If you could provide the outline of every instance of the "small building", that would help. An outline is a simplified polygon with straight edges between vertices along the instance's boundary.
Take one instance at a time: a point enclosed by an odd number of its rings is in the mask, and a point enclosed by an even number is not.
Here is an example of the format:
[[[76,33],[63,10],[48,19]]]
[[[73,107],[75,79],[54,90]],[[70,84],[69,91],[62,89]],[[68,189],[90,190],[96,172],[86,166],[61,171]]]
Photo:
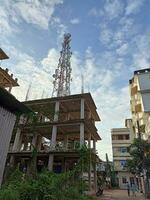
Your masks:
[[[11,93],[10,95],[11,88],[14,86],[18,86],[17,81],[17,79],[13,80],[13,75],[9,75],[8,72],[8,70],[3,70],[1,67],[0,70],[0,186],[1,186],[3,179],[4,172],[6,161],[7,156],[9,148],[9,146],[13,130],[17,117],[18,117],[24,113],[32,112],[24,105],[25,104],[19,102]],[[0,50],[0,60],[7,59],[8,57],[1,48]],[[8,91],[4,88],[9,88],[9,93]]]
[[[13,130],[17,117],[19,117],[21,114],[30,112],[30,111],[25,105],[21,103],[12,95],[9,92],[4,89],[0,87],[0,187],[3,179],[3,176],[6,160],[9,148],[9,146]]]
[[[130,100],[132,116],[133,124],[135,133],[135,137],[139,137],[138,136],[139,129],[143,137],[143,139],[148,139],[150,136],[150,68],[146,69],[145,69],[134,71],[134,75],[132,79],[129,81],[130,95]]]
[[[131,121],[129,118],[127,121],[126,119],[126,124],[128,128],[113,128],[111,131],[112,144],[113,158],[114,170],[116,174],[118,180],[118,184],[121,189],[125,189],[126,188],[126,184],[127,182],[132,183],[134,182],[134,176],[129,172],[127,170],[126,166],[127,160],[131,159],[131,157],[129,153],[129,147],[131,144],[133,140],[133,133],[132,129],[129,128]]]

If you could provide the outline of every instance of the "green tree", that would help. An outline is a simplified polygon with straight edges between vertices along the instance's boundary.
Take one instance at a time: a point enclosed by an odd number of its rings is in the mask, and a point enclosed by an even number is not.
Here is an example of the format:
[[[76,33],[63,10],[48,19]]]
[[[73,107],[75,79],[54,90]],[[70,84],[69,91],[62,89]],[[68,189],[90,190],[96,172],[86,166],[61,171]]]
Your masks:
[[[143,168],[144,169],[148,172],[150,172],[150,143],[147,141],[140,138],[135,138],[133,142],[130,147],[130,152],[129,150],[131,157],[132,155],[132,159],[130,160],[128,160],[127,164],[127,168],[128,168],[130,172],[135,173],[139,173],[143,172]]]
[[[149,197],[150,199],[150,187],[149,183],[150,175],[150,145],[149,141],[141,139],[141,137],[137,138],[136,137],[130,147],[130,154],[132,157],[132,159],[127,162],[127,167],[130,172],[134,174],[140,175],[142,174],[144,175],[145,189],[147,198]]]
[[[47,171],[49,170],[44,170],[43,172],[39,173],[36,172],[36,176],[25,176],[25,174],[21,172],[17,169],[12,174],[7,181],[0,191],[0,200],[68,200],[72,199],[79,200],[89,200],[89,199],[83,192],[86,186],[87,185],[83,182],[85,181],[81,179],[81,176],[77,176],[77,174],[81,174],[82,170],[86,170],[88,161],[87,156],[89,155],[88,150],[84,145],[79,151],[80,155],[80,157],[79,161],[73,170],[61,174],[57,174]]]

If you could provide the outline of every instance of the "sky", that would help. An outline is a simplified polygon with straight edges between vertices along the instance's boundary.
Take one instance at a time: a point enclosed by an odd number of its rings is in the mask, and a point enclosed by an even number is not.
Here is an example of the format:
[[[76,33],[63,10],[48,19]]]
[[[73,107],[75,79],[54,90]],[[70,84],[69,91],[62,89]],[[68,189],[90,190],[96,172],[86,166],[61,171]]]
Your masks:
[[[93,98],[96,104],[101,121],[96,123],[97,128],[102,140],[97,145],[98,153],[100,158],[104,159],[107,152],[111,161],[112,157],[111,136],[111,129],[114,128],[124,127],[124,120],[131,117],[130,108],[130,101],[128,83],[132,77],[135,70],[149,67],[150,59],[150,0],[0,0],[0,47],[6,52],[10,59],[2,62],[1,66],[10,70],[18,80],[20,87],[12,89],[12,93],[21,101],[25,100],[26,93],[30,84],[32,85],[30,90],[29,99],[38,99],[42,97],[42,93],[44,98],[51,97],[53,86],[53,80],[52,76],[57,66],[61,48],[64,33],[71,33],[72,40],[71,45],[72,56],[71,59],[72,73],[71,94],[76,94],[81,93],[81,76],[83,73],[84,79],[84,92],[91,92]]]

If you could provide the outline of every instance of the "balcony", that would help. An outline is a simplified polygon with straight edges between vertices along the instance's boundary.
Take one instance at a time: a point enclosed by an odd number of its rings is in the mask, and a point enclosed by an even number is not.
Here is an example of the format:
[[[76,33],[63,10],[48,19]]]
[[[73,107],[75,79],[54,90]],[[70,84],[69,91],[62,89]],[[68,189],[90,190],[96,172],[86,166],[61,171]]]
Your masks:
[[[113,152],[113,157],[129,157],[131,155],[127,152],[123,153],[121,152]]]
[[[136,113],[141,112],[142,112],[142,108],[141,104],[137,104],[135,107],[135,111]]]
[[[132,88],[131,91],[131,96],[135,96],[133,95],[137,94],[138,90],[137,86],[136,86]]]
[[[67,147],[64,143],[58,142],[55,146],[49,143],[50,142],[46,142],[44,143],[43,143],[39,149],[37,148],[36,148],[39,153],[43,153],[60,152],[78,152],[79,150],[80,145],[79,142],[72,143],[68,143]],[[28,146],[25,147],[23,143],[20,149],[16,151],[13,151],[12,144],[11,144],[9,148],[9,152],[10,154],[13,153],[31,153],[33,152],[33,148],[31,144],[29,143],[28,142]],[[94,148],[91,148],[91,152],[95,154],[97,153],[95,149],[94,151]]]

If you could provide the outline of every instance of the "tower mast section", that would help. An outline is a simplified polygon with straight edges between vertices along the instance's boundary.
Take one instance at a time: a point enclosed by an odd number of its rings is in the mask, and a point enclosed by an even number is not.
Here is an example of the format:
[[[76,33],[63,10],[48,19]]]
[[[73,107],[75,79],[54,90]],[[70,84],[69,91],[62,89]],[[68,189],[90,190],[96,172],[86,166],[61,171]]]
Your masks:
[[[70,49],[71,34],[69,33],[65,34],[64,35],[64,39],[62,45],[62,50],[60,52],[60,56],[58,65],[56,71],[55,69],[55,74],[53,74],[54,81],[53,82],[53,88],[52,97],[56,96],[58,97],[62,96],[66,96],[70,95],[70,90],[71,76],[71,72],[72,70],[70,60],[72,53],[70,50],[71,48]]]

